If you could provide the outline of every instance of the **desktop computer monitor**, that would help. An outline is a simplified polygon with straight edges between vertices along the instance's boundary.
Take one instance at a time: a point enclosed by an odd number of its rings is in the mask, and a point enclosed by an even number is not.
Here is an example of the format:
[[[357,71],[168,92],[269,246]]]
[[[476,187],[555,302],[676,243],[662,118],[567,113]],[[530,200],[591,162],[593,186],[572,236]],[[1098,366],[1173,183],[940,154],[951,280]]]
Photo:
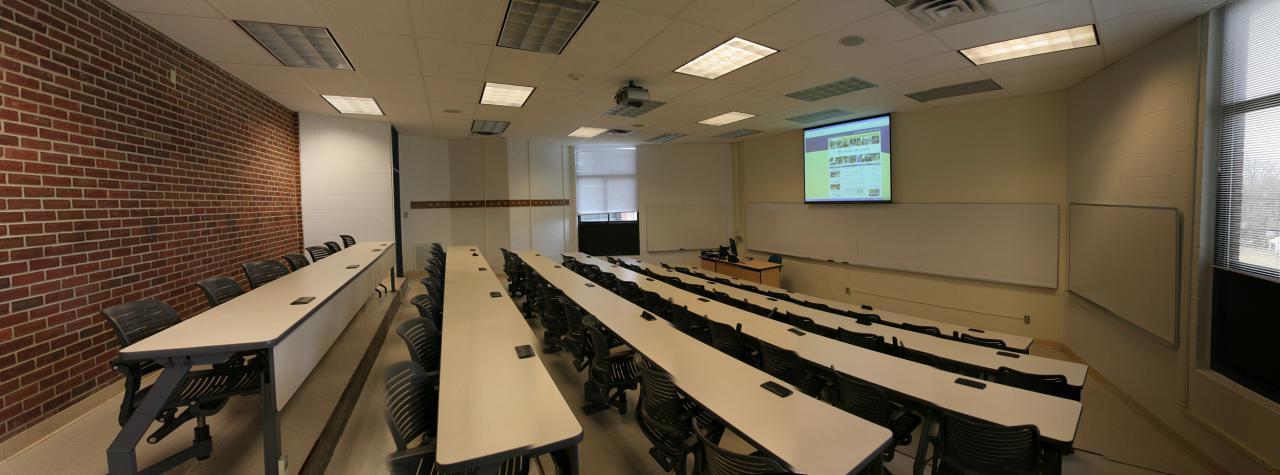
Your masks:
[[[736,244],[736,240],[735,240],[731,238],[729,241],[729,245],[730,253],[735,256],[738,255],[737,245]]]

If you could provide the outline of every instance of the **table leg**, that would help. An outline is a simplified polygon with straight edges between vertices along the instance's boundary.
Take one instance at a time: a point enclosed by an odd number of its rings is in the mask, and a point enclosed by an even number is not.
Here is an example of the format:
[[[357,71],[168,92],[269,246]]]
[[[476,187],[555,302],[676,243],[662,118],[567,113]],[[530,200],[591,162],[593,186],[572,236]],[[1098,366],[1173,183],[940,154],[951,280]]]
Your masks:
[[[556,466],[556,471],[557,475],[578,475],[579,472],[578,463],[577,445],[575,444],[565,448],[555,451],[551,453],[552,459]]]
[[[264,474],[275,475],[286,471],[288,461],[281,455],[280,424],[273,378],[273,365],[269,365],[263,372],[261,387],[262,403],[262,410],[264,465]]]
[[[925,409],[925,416],[921,426],[921,434],[917,443],[918,444],[913,469],[913,475],[922,475],[926,467],[926,459],[928,455],[928,447],[933,426],[936,421],[935,412],[933,409]]]
[[[136,446],[152,423],[159,414],[165,402],[174,391],[191,368],[189,364],[176,364],[166,367],[139,406],[128,419],[107,450],[108,473],[117,475],[138,473],[136,454]]]
[[[394,266],[389,269],[390,277],[390,288],[389,293],[396,293],[395,280],[396,275]]]

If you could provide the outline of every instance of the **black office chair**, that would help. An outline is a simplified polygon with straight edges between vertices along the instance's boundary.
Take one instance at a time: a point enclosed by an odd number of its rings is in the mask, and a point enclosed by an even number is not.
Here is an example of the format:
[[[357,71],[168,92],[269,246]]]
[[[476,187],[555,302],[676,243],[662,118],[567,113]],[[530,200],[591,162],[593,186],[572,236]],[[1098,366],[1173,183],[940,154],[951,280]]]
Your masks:
[[[1004,341],[999,339],[978,337],[970,335],[966,333],[961,333],[959,336],[959,341],[1003,350],[1008,350],[1010,349]]]
[[[690,292],[698,295],[705,298],[714,298],[714,293],[708,290],[705,286],[701,285],[693,284],[685,284],[682,288]]]
[[[572,356],[574,368],[580,372],[589,367],[592,356],[592,348],[588,341],[584,320],[584,311],[575,303],[563,295],[559,298],[566,324],[566,331],[562,339],[562,343]]]
[[[602,272],[597,282],[601,287],[613,292],[617,292],[619,280],[616,275],[606,272]]]
[[[264,370],[261,358],[233,358],[227,362],[207,369],[189,371],[165,401],[156,419],[162,424],[146,439],[151,444],[157,443],[187,421],[196,419],[195,436],[192,446],[161,461],[148,469],[159,473],[169,469],[191,458],[204,459],[210,456],[212,451],[212,440],[206,417],[217,413],[223,408],[230,397],[259,392]],[[112,306],[101,311],[114,331],[121,349],[182,322],[175,310],[162,302],[150,298]],[[123,427],[141,404],[151,387],[142,387],[143,377],[162,368],[160,364],[148,360],[124,362],[117,358],[110,363],[112,369],[124,375],[125,389],[118,420]]]
[[[538,314],[539,320],[544,330],[544,352],[553,353],[565,348],[564,339],[569,329],[562,299],[563,295],[558,289],[548,286],[538,288],[542,295],[540,299],[541,307]]]
[[[836,338],[837,332],[829,328],[817,324],[810,318],[794,314],[787,312],[788,322],[795,327],[808,332],[832,338]]]
[[[215,307],[240,295],[246,292],[237,282],[230,278],[222,276],[216,276],[204,279],[196,283],[206,296],[210,307]]]
[[[742,334],[740,323],[737,328],[709,319],[708,326],[712,346],[718,350],[738,360],[753,366],[759,366],[759,357],[756,348],[746,342],[749,337]]]
[[[634,350],[611,352],[609,344],[603,332],[594,326],[586,325],[586,332],[594,353],[590,365],[589,379],[584,385],[584,391],[588,404],[583,407],[584,412],[590,414],[612,407],[616,408],[620,414],[625,414],[627,409],[627,400],[626,391],[637,387],[638,372],[634,360]]]
[[[711,338],[707,324],[707,319],[690,311],[684,306],[671,305],[671,309],[672,323],[682,332],[705,343],[709,343]]]
[[[356,244],[356,241],[354,237],[350,235],[339,235],[339,237],[342,242],[344,248],[350,247]]]
[[[837,328],[837,339],[843,342],[878,352],[885,352],[885,341],[883,336],[873,334],[850,331],[843,328]]]
[[[836,406],[854,415],[888,429],[892,432],[895,444],[901,446],[909,445],[912,440],[912,433],[921,422],[921,418],[913,412],[914,407],[895,404],[889,400],[883,389],[877,386],[837,371],[831,367],[830,375],[836,382],[836,397],[832,398]],[[891,461],[895,453],[894,446],[889,446],[882,454],[883,461]]]
[[[815,375],[805,367],[806,363],[793,351],[781,348],[763,341],[759,341],[762,366],[763,371],[796,387],[803,393],[816,398],[820,395],[827,386],[827,382],[822,378]]]
[[[782,292],[770,291],[766,291],[765,294],[773,298],[785,301],[793,301],[793,298],[788,293]]]
[[[250,284],[251,289],[255,289],[290,273],[289,269],[278,261],[270,260],[243,262],[242,268]]]
[[[332,252],[327,246],[310,246],[305,248],[314,263],[329,256]]]
[[[781,462],[763,455],[759,452],[748,455],[734,452],[720,447],[703,434],[707,430],[702,424],[695,422],[693,431],[697,440],[701,456],[700,461],[704,473],[712,475],[739,475],[780,474],[791,473]]]
[[[642,305],[644,301],[644,297],[643,292],[635,282],[627,281],[619,281],[618,286],[618,294],[625,299],[636,305]]]
[[[299,253],[284,254],[283,259],[289,266],[292,271],[296,271],[309,265],[309,262],[305,256]]]
[[[666,471],[682,475],[686,473],[685,465],[687,458],[695,443],[692,432],[692,420],[702,412],[695,402],[682,397],[673,379],[670,375],[646,360],[640,367],[640,385],[637,422],[642,432],[654,447],[649,450],[650,456]]]
[[[997,383],[1020,388],[1026,390],[1079,401],[1081,397],[1082,387],[1070,385],[1064,375],[1043,375],[1023,372],[1001,366],[994,375]]]
[[[439,331],[431,321],[423,318],[410,318],[404,322],[397,328],[396,332],[404,342],[409,351],[412,361],[429,373],[438,373],[440,369],[441,347],[441,336]]]
[[[1049,473],[1055,464],[1041,448],[1038,430],[1034,425],[1003,426],[953,413],[944,413],[938,435],[937,446],[933,456],[928,460],[934,474],[1034,474]]]
[[[936,336],[942,336],[941,332],[937,326],[928,326],[916,325],[904,322],[899,324],[900,327],[906,330]]]
[[[331,254],[335,254],[341,251],[342,247],[336,242],[332,241],[328,241],[323,244],[327,247]]]
[[[642,290],[644,303],[643,307],[655,315],[666,320],[671,320],[670,314],[671,302],[665,299],[660,295],[654,292],[646,290]]]

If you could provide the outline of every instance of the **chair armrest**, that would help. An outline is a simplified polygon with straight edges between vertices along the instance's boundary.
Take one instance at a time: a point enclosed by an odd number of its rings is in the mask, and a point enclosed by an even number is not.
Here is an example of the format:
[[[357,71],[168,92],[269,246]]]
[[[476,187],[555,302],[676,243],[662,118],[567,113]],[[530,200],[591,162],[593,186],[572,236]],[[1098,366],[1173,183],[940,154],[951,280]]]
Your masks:
[[[417,447],[395,452],[387,456],[386,463],[393,465],[409,461],[426,459],[434,465],[434,459],[436,448],[434,442]]]
[[[889,421],[895,421],[902,417],[908,413],[912,412],[917,408],[913,405],[903,405],[889,415]]]

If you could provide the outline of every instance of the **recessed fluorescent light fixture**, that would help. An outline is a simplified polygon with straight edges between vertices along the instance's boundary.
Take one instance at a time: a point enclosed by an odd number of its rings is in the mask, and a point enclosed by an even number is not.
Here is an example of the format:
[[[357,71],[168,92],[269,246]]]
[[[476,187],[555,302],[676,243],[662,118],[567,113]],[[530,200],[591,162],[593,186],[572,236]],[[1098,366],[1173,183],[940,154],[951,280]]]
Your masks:
[[[581,127],[569,134],[570,137],[591,138],[608,131],[609,129],[588,127]]]
[[[496,83],[486,82],[480,102],[481,104],[511,107],[522,107],[534,90],[534,87]]]
[[[778,51],[738,37],[734,37],[675,70],[675,72],[710,79],[714,79],[775,53]]]
[[[856,77],[851,77],[839,80],[798,91],[785,95],[795,99],[809,101],[815,101],[859,90],[877,87],[876,85]]]
[[[594,0],[510,0],[498,41],[496,46],[553,54],[560,54],[577,31],[598,2]]]
[[[709,125],[719,126],[754,117],[756,115],[739,112],[729,112],[724,114],[723,114],[700,121],[698,123]]]
[[[324,28],[235,20],[240,27],[286,66],[350,70],[355,70],[328,29]]]
[[[471,130],[474,134],[481,135],[500,135],[507,129],[511,122],[505,121],[481,120],[473,120]]]
[[[746,129],[740,129],[734,131],[718,135],[714,137],[729,139],[738,138],[759,133],[762,132],[758,130]]]
[[[382,111],[374,99],[366,97],[340,96],[330,95],[321,95],[332,106],[341,113],[346,114],[379,115],[383,115]]]
[[[966,49],[959,52],[976,65],[980,65],[1030,56],[1097,45],[1098,41],[1094,25],[1090,24],[1083,26],[1034,35]]]

